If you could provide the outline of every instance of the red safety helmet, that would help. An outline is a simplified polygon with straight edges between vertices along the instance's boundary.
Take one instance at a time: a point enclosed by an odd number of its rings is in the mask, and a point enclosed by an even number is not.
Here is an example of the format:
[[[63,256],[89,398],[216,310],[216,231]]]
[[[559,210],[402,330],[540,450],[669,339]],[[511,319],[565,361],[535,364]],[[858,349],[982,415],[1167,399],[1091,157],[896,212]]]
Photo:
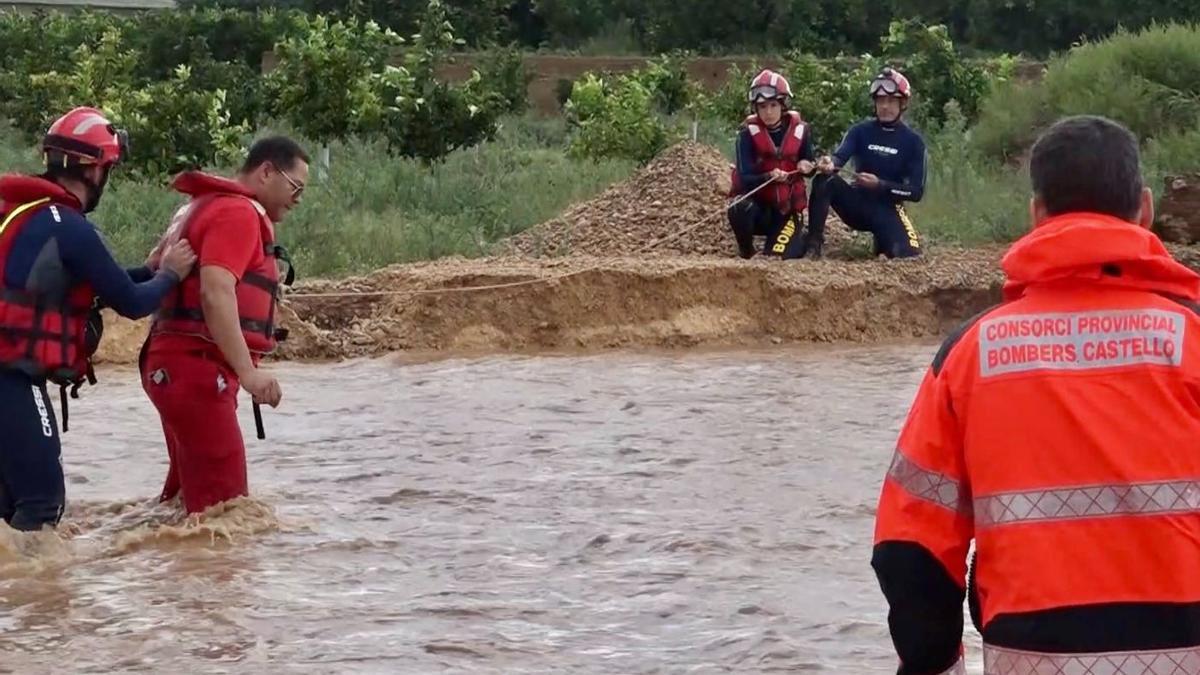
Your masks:
[[[749,102],[753,105],[766,100],[778,100],[786,106],[792,95],[789,83],[782,75],[768,69],[763,69],[752,81],[748,97]]]
[[[898,71],[890,67],[884,67],[872,82],[869,90],[872,98],[883,96],[893,96],[908,100],[912,94],[911,85],[906,77]]]
[[[57,119],[51,126],[43,139],[42,146],[46,162],[63,166],[80,165],[97,165],[103,167],[111,167],[117,164],[129,153],[128,132],[116,128],[99,110],[91,107],[77,107]]]

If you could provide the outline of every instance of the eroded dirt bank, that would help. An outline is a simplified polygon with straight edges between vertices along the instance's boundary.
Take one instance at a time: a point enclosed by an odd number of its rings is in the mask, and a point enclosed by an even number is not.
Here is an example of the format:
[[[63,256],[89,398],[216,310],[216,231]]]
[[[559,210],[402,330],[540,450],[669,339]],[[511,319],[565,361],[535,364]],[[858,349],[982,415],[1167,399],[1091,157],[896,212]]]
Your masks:
[[[390,267],[367,276],[337,281],[299,284],[285,307],[283,322],[293,333],[278,354],[283,359],[329,359],[408,351],[456,353],[556,350],[593,350],[624,347],[746,346],[793,341],[868,341],[936,336],[997,300],[1002,279],[997,266],[1001,248],[964,251],[942,250],[922,261],[884,262],[742,260],[697,257],[520,259],[450,260]],[[134,363],[146,326],[109,315],[100,356],[107,363]],[[461,288],[496,285],[502,287],[465,291]]]

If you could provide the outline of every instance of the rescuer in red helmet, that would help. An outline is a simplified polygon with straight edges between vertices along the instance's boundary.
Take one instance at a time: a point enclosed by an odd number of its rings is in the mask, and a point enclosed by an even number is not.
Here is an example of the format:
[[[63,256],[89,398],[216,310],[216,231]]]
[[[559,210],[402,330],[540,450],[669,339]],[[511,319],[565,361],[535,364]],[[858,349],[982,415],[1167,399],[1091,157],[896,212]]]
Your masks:
[[[765,69],[753,79],[748,95],[751,113],[744,121],[737,140],[737,162],[732,171],[730,196],[753,195],[735,202],[729,210],[729,220],[742,258],[751,258],[755,252],[753,236],[766,236],[763,255],[789,258],[802,255],[799,230],[802,225],[802,215],[808,202],[804,177],[813,174],[815,157],[812,133],[797,111],[790,109],[792,92],[786,78],[775,72]]]
[[[901,121],[914,91],[908,79],[897,70],[886,66],[870,83],[868,90],[875,106],[875,117],[852,126],[832,156],[822,157],[817,163],[818,176],[813,180],[810,210],[810,231],[804,247],[806,256],[819,257],[823,242],[824,226],[830,207],[850,229],[872,233],[875,241],[874,252],[892,258],[915,257],[922,253],[918,234],[904,208],[904,202],[919,202],[924,194],[926,178],[926,145],[921,135]],[[852,159],[857,173],[852,184],[834,174]]]
[[[95,383],[90,358],[98,346],[102,330],[99,309],[103,305],[132,320],[148,316],[191,270],[195,257],[187,241],[180,241],[164,253],[159,264],[126,270],[117,264],[94,225],[84,216],[99,204],[112,170],[128,154],[128,137],[95,108],[77,107],[56,120],[42,141],[46,172],[36,176],[10,174],[0,177],[0,428],[5,433],[0,448],[0,517],[16,530],[36,530],[59,523],[65,503],[65,488],[57,423],[47,392],[47,381],[61,386],[63,429],[67,428],[66,387],[73,387],[72,396],[84,380]]]

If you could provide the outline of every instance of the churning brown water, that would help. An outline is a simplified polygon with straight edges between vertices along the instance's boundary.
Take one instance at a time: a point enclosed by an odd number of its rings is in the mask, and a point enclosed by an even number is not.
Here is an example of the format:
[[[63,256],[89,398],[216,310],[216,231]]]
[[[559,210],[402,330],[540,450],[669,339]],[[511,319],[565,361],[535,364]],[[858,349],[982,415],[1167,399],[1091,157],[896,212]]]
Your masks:
[[[74,404],[64,450],[70,504],[62,537],[18,534],[0,526],[0,672],[506,673],[674,673],[808,671],[855,674],[895,672],[883,600],[869,566],[874,506],[900,424],[934,346],[907,346],[753,352],[497,358],[402,365],[390,360],[276,367],[286,392],[283,408],[265,411],[268,441],[255,441],[249,405],[242,410],[255,496],[200,526],[184,522],[176,507],[150,505],[166,467],[157,420],[130,370],[110,370]],[[967,645],[978,663],[978,638],[972,631]]]

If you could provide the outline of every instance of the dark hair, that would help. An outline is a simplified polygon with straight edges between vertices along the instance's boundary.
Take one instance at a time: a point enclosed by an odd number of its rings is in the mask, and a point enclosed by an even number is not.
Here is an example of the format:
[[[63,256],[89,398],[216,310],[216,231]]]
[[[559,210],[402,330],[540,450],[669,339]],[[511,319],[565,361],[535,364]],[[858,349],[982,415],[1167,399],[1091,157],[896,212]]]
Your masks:
[[[40,175],[45,179],[57,182],[63,179],[71,179],[81,181],[85,180],[85,172],[92,166],[80,164],[73,164],[65,166],[61,163],[61,154],[60,159],[56,160],[52,157],[51,161],[47,162],[45,171]]]
[[[310,163],[309,156],[297,142],[285,136],[279,135],[261,138],[253,144],[241,169],[242,174],[252,171],[265,162],[270,162],[277,167],[285,171],[292,169],[298,160]]]
[[[1100,213],[1131,221],[1138,215],[1143,186],[1139,162],[1138,140],[1125,126],[1101,116],[1082,115],[1063,118],[1042,134],[1032,148],[1030,160],[1030,173],[1033,193],[1040,198],[1049,216],[1082,211]]]

